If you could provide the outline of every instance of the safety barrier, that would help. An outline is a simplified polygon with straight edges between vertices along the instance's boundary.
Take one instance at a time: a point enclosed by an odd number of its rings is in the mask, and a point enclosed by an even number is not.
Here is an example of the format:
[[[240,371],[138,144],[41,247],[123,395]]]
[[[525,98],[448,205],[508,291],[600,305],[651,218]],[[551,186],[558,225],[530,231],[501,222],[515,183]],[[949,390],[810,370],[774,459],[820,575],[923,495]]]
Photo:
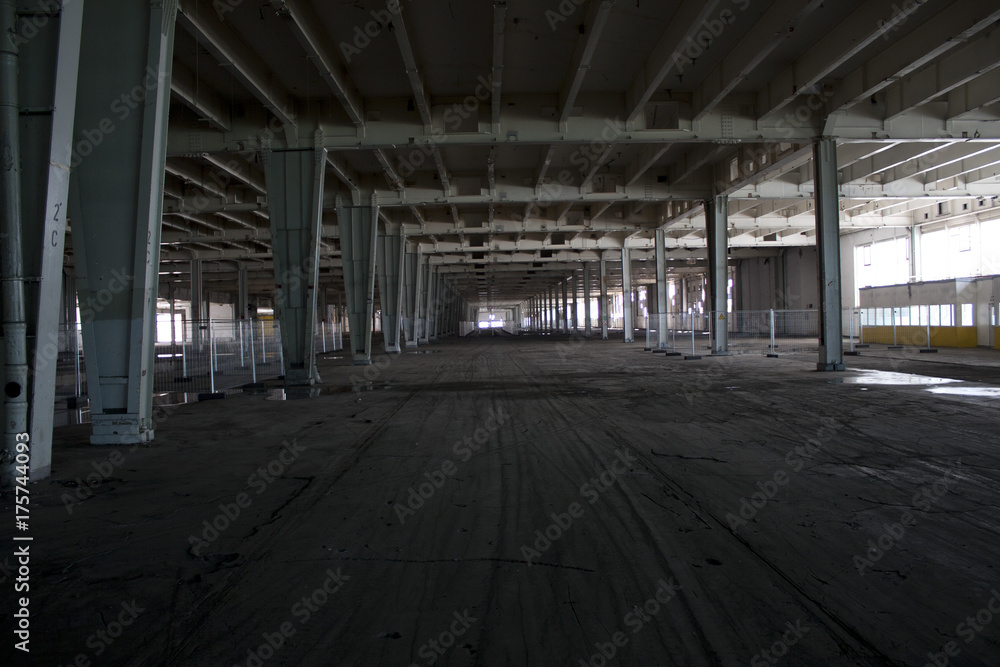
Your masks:
[[[154,391],[174,391],[214,393],[281,375],[283,366],[280,324],[273,320],[223,320],[204,320],[184,322],[180,340],[172,343],[157,344],[154,368]]]
[[[316,334],[314,343],[316,352],[321,353],[337,352],[343,350],[343,333],[341,324],[336,322],[331,322],[321,321],[317,326]]]
[[[650,316],[650,321],[656,323],[656,327],[650,327],[646,333],[646,347],[653,350],[669,350],[697,355],[712,349],[714,330],[712,321],[727,321],[728,354],[788,354],[816,351],[818,345],[819,319],[818,312],[813,310],[769,310],[765,311],[738,311],[721,314],[713,312],[697,313],[692,311]]]

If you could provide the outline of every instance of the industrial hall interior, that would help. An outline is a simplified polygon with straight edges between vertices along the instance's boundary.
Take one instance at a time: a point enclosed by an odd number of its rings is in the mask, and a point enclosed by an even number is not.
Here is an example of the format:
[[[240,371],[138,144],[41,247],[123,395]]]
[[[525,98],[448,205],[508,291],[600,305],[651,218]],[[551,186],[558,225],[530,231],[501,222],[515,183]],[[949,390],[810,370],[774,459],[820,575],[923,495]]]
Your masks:
[[[1000,5],[994,0],[0,0],[0,322],[4,416],[0,468],[0,665],[16,667],[531,666],[1000,666]]]

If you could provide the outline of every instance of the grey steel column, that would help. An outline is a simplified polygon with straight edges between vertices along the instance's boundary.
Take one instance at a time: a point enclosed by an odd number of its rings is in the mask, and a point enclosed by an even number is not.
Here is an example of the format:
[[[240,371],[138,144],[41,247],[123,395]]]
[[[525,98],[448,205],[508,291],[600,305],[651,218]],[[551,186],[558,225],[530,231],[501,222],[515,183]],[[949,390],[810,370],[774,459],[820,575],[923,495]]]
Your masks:
[[[669,310],[666,271],[665,231],[662,227],[655,230],[656,279],[656,298],[658,340],[659,348],[667,347],[667,314]]]
[[[33,359],[30,380],[25,390],[30,390],[30,477],[32,481],[48,476],[50,472],[53,418],[58,350],[58,322],[63,301],[73,301],[66,324],[76,321],[75,288],[63,275],[68,195],[83,12],[83,2],[66,3],[57,15],[50,15],[45,25],[37,27],[33,46],[18,54],[18,61],[10,71],[19,71],[20,87],[18,104],[23,109],[30,108],[31,112],[20,118],[20,160],[21,232],[23,275],[37,280],[38,290],[29,289],[25,301],[27,359]],[[11,105],[13,123],[18,123],[17,108],[0,92],[0,106]],[[18,82],[0,84],[4,92],[18,95]],[[3,40],[0,51],[17,50],[16,40]],[[11,138],[12,152],[18,141],[16,132]],[[8,236],[6,242],[14,245],[14,239]],[[6,427],[15,430],[8,418]],[[29,26],[30,17],[20,25]]]
[[[439,289],[439,275],[433,265],[428,264],[428,276],[429,274],[427,297],[427,329],[428,342],[437,340],[437,327],[438,313],[437,313]]]
[[[547,315],[548,307],[548,288],[544,288],[540,297],[540,308],[539,312],[540,320],[540,327],[542,331],[547,331],[548,325]]]
[[[429,344],[430,340],[429,325],[430,315],[429,311],[432,288],[432,274],[430,264],[430,258],[422,255],[421,256],[422,261],[420,269],[421,276],[420,281],[421,288],[420,297],[421,329],[418,343]]]
[[[630,249],[623,247],[622,252],[623,302],[624,322],[624,342],[629,343],[634,342],[633,302]]]
[[[22,250],[22,169],[19,113],[20,109],[18,77],[19,55],[16,40],[16,8],[13,0],[0,0],[0,233],[3,239],[2,252],[2,286],[4,345],[5,349],[4,368],[5,399],[4,404],[4,450],[2,454],[2,486],[10,488],[16,475],[17,444],[23,439],[18,435],[28,431],[28,393],[27,330],[24,281],[24,256]]]
[[[201,319],[207,318],[204,298],[202,264],[201,260],[193,259],[190,263],[190,297],[191,319],[191,338],[193,347],[201,349]]]
[[[428,274],[429,260],[419,250],[417,253],[417,262],[415,294],[415,298],[416,302],[415,306],[417,339],[420,344],[427,344],[429,341],[427,336],[426,317],[426,294],[429,276]]]
[[[280,324],[285,383],[291,385],[310,385],[321,381],[315,363],[315,332],[319,259],[326,158],[326,148],[299,150],[265,151],[264,156],[275,275],[275,307]],[[345,222],[340,218],[339,225],[343,239]],[[344,251],[344,263],[346,268],[348,252]]]
[[[578,295],[577,297],[578,288],[576,276],[575,272],[570,278],[572,286],[572,331],[579,332],[578,303]]]
[[[548,309],[547,307],[548,329],[550,332],[554,332],[556,328],[556,304],[554,296],[555,288],[550,286],[548,289]]]
[[[550,288],[546,288],[542,296],[542,325],[543,331],[549,331],[550,325],[550,301],[551,293]]]
[[[352,357],[354,365],[371,365],[372,324],[374,315],[374,299],[376,259],[378,207],[373,194],[370,207],[338,206],[338,218],[349,322]]]
[[[568,284],[568,280],[564,279],[562,282],[562,302],[563,310],[562,327],[564,333],[569,333],[570,316],[569,315]]]
[[[238,282],[237,311],[235,315],[235,320],[243,320],[247,318],[249,303],[248,277],[246,267],[242,266],[238,269]]]
[[[608,312],[607,271],[607,262],[602,252],[600,263],[600,299],[598,305],[598,316],[601,323],[602,335],[602,340],[607,340],[608,336],[609,316]]]
[[[837,150],[836,139],[822,138],[814,143],[815,184],[817,247],[819,259],[820,331],[818,371],[845,371],[843,347],[840,240],[840,214],[838,194]]]
[[[79,65],[80,79],[86,82],[86,94],[77,95],[69,210],[73,225],[74,262],[81,305],[93,444],[136,444],[153,440],[152,407],[157,295],[164,174],[176,3],[138,2],[131,0],[103,0],[85,3]],[[143,91],[144,103],[113,121],[114,132],[109,131],[108,102],[136,89]]]
[[[592,334],[591,311],[591,279],[590,270],[591,266],[589,262],[585,262],[583,268],[583,288],[584,292],[583,296],[584,302],[585,326],[585,337],[589,338]]]
[[[711,318],[713,354],[720,355],[728,354],[728,284],[729,280],[728,265],[728,196],[719,196],[705,202],[707,240],[708,244],[709,282],[710,301],[708,309]]]
[[[376,261],[383,328],[384,344],[386,353],[401,353],[400,336],[402,316],[402,304],[405,252],[405,232],[400,224],[398,230],[390,230],[386,222],[384,231],[377,236],[377,257]]]
[[[406,252],[404,266],[404,283],[403,287],[404,299],[404,316],[406,325],[405,338],[405,347],[410,348],[417,348],[417,300],[418,256],[417,252]]]

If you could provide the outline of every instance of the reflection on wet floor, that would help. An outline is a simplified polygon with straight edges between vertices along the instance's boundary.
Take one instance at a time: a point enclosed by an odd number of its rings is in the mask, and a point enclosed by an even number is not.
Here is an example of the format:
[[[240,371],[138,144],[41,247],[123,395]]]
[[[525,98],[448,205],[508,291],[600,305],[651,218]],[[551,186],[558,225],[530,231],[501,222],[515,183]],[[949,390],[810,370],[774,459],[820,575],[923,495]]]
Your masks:
[[[270,389],[265,400],[274,401],[298,400],[345,393],[357,393],[378,390],[391,389],[392,385],[385,383],[362,382],[349,385],[330,385],[303,387],[289,387]]]
[[[849,384],[899,386],[904,385],[935,385],[956,383],[958,380],[913,374],[872,370],[851,371],[858,374],[844,377],[841,382]]]
[[[964,397],[989,398],[1000,398],[1000,387],[980,386],[966,386],[961,386],[934,387],[927,389],[930,393],[942,395]]]
[[[56,400],[53,423],[53,427],[72,426],[91,423],[89,401],[88,397],[76,398],[73,402],[74,407],[67,407],[70,401],[64,398]],[[162,392],[153,395],[153,407],[184,404],[198,402],[200,397],[197,393],[179,392]]]

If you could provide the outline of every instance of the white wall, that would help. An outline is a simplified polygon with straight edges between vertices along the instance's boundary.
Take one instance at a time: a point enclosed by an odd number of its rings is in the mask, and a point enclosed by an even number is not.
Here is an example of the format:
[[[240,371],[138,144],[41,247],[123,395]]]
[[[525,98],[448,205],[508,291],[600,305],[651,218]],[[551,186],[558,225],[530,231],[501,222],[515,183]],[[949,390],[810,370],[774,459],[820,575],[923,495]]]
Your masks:
[[[735,292],[735,309],[755,311],[774,309],[785,310],[796,310],[815,309],[819,307],[818,268],[818,255],[814,246],[795,248],[786,248],[780,256],[763,257],[741,260],[737,266]]]

